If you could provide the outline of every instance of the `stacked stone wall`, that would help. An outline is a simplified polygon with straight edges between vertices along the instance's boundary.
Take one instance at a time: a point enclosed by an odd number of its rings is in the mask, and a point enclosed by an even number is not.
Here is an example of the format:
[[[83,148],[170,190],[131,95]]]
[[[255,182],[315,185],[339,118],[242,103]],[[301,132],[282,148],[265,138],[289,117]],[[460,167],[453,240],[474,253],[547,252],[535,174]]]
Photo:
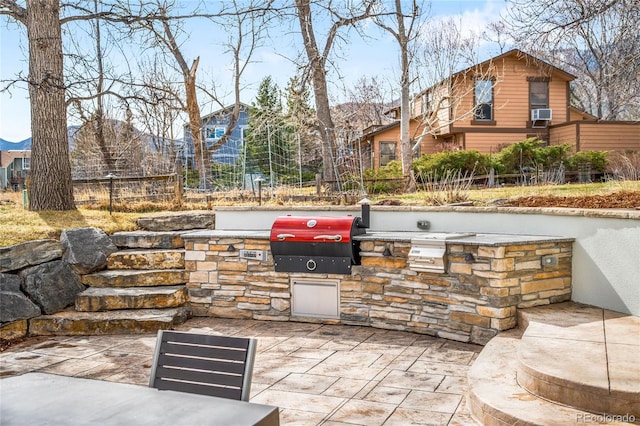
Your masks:
[[[408,266],[409,241],[377,239],[360,242],[361,265],[353,266],[351,275],[290,273],[275,272],[271,255],[264,261],[240,258],[239,250],[270,251],[267,238],[189,237],[185,240],[185,267],[190,273],[188,287],[193,315],[263,320],[335,322],[417,332],[467,342],[484,343],[499,332],[516,326],[516,309],[570,300],[572,241],[560,241],[497,245],[467,244],[447,244],[448,269],[444,274],[414,271]],[[340,291],[340,320],[297,317],[292,317],[290,282],[292,278],[338,279]]]

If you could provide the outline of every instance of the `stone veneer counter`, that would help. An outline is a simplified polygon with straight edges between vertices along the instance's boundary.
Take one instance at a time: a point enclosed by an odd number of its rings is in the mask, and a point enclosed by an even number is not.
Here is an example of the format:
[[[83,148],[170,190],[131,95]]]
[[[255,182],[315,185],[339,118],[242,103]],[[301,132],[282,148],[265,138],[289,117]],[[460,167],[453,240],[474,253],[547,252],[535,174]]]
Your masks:
[[[573,238],[547,236],[484,234],[457,237],[446,240],[446,273],[416,271],[409,266],[408,257],[412,238],[425,237],[430,232],[371,232],[353,237],[360,243],[361,264],[353,266],[350,275],[275,272],[269,244],[269,231],[212,230],[191,232],[183,235],[186,250],[185,265],[190,277],[187,285],[193,315],[264,320],[340,323],[410,331],[462,341],[483,344],[499,332],[516,326],[517,309],[566,301],[571,299]],[[339,314],[333,318],[308,317],[292,314],[292,280],[337,283]],[[267,255],[261,260],[240,257],[240,250],[255,250]]]

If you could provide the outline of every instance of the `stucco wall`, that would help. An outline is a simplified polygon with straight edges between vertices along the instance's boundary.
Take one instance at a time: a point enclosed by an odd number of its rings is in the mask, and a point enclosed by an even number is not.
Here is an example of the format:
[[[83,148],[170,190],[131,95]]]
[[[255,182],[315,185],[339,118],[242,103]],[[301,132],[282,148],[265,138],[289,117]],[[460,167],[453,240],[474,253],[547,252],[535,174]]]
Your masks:
[[[377,231],[418,231],[417,222],[423,220],[430,221],[430,231],[441,232],[507,233],[521,235],[544,235],[574,238],[573,257],[573,287],[572,300],[624,313],[640,316],[640,211],[606,211],[571,209],[545,209],[482,207],[405,207],[371,206],[371,229]],[[268,230],[277,216],[285,214],[302,215],[340,215],[347,214],[360,215],[359,206],[343,207],[291,208],[287,210],[267,208],[216,208],[216,229]]]

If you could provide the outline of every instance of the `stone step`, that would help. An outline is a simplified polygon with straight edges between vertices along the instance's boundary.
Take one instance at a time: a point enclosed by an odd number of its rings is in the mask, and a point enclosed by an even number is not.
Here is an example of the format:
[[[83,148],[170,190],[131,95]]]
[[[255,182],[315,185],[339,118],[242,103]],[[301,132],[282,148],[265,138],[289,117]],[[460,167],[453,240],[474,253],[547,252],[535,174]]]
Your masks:
[[[87,312],[93,312],[126,309],[157,309],[178,307],[184,305],[187,300],[187,292],[185,286],[164,286],[160,287],[139,287],[117,288],[107,288],[91,287],[76,296],[75,307],[76,311]]]
[[[110,254],[107,259],[107,269],[113,270],[122,269],[149,270],[160,269],[184,269],[184,259],[185,253],[183,249],[149,249],[147,250],[130,250],[120,251]]]
[[[485,346],[470,369],[468,375],[468,402],[471,413],[482,425],[489,426],[516,425],[520,426],[539,425],[613,424],[619,425],[634,424],[622,419],[615,419],[558,404],[533,395],[519,385],[516,377],[518,366],[517,353],[520,342],[522,330],[510,330],[495,337]]]
[[[133,249],[140,248],[148,249],[152,248],[163,249],[171,249],[184,248],[184,242],[181,235],[186,231],[170,231],[162,232],[140,231],[124,231],[114,233],[111,237],[112,242],[119,248],[129,248]]]
[[[194,211],[170,212],[157,213],[147,216],[141,216],[136,222],[139,227],[145,230],[152,231],[173,231],[199,229],[214,229],[215,216],[214,212],[210,210],[192,210]]]
[[[528,325],[518,347],[518,362],[517,375],[519,385],[536,396],[583,410],[617,416],[631,415],[640,421],[640,358],[638,354],[640,347],[640,318],[590,306],[571,303],[555,307],[543,307],[524,310],[521,314]]]
[[[162,329],[170,329],[186,321],[190,315],[188,309],[181,307],[180,308],[162,309],[123,310],[103,312],[78,312],[70,309],[51,315],[40,316],[29,320],[29,334],[34,336],[53,335],[91,335],[152,333]]]
[[[161,270],[107,270],[85,275],[81,277],[82,284],[92,287],[149,287],[184,284],[188,282],[189,276],[189,272],[183,269],[165,269]]]

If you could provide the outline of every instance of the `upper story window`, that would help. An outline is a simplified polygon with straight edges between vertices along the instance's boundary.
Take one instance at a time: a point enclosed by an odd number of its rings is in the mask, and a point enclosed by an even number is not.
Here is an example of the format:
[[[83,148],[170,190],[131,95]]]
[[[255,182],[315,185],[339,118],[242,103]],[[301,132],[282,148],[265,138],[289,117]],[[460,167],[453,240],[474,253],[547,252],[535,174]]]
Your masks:
[[[391,161],[396,160],[396,142],[380,142],[380,151],[379,155],[380,157],[379,166],[381,167],[387,165]]]
[[[533,80],[529,82],[529,95],[530,109],[549,108],[549,84],[548,80]]]
[[[23,163],[22,168],[25,170],[29,170],[30,168],[30,158],[24,158],[22,159]]]
[[[210,139],[220,139],[224,134],[226,130],[226,127],[218,126],[214,127],[206,127],[205,130],[205,138]]]
[[[483,121],[493,121],[493,80],[475,80],[474,103],[475,107],[474,114],[474,120]]]

